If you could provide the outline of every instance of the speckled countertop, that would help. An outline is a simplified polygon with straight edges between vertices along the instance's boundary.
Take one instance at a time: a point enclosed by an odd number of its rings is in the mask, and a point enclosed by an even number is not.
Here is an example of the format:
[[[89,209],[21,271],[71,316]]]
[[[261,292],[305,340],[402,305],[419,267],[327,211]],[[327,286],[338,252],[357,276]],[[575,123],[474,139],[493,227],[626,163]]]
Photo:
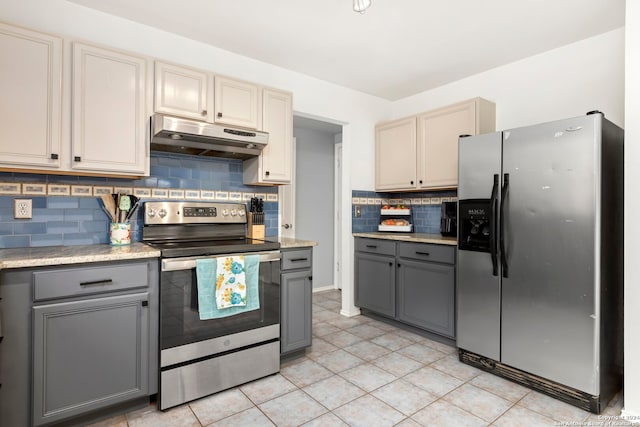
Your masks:
[[[315,241],[293,238],[279,237],[278,241],[281,245],[281,249],[299,248],[316,246],[319,244]]]
[[[121,246],[113,246],[106,244],[67,246],[36,247],[24,248],[0,249],[0,269],[6,269],[55,265],[124,260],[159,257],[161,252],[142,243],[132,243],[131,245]]]
[[[353,237],[361,237],[377,239],[381,239],[399,241],[421,243],[430,243],[457,246],[457,239],[454,237],[446,237],[439,234],[415,233],[393,233],[371,232],[366,233],[353,233]]]

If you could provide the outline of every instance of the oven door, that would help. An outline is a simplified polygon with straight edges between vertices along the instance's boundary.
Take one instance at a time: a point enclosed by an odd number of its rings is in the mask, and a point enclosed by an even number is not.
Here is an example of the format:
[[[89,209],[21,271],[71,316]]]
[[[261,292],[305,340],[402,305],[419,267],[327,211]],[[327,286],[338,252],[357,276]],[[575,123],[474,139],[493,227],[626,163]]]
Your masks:
[[[259,309],[220,318],[200,320],[198,308],[198,297],[196,273],[196,260],[203,257],[173,258],[163,259],[161,264],[160,285],[160,322],[161,368],[209,357],[217,354],[267,342],[279,340],[280,298],[280,253],[275,251],[246,254],[226,254],[217,256],[260,255],[259,274]]]

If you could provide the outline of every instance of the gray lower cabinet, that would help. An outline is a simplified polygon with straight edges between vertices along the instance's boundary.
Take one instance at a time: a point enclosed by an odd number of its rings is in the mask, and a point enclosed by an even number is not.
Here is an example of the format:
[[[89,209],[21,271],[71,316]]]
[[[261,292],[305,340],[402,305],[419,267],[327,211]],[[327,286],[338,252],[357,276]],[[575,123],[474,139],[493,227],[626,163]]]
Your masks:
[[[413,326],[451,338],[455,338],[455,248],[450,246],[420,243],[396,242],[377,239],[356,238],[355,247],[355,305]]]
[[[397,276],[398,304],[397,320],[452,338],[455,338],[455,292],[454,288],[455,276],[454,266],[422,261],[399,259]]]
[[[380,255],[363,252],[356,252],[355,257],[355,274],[356,282],[355,291],[355,305],[362,308],[368,309],[383,315],[391,317],[395,317],[395,290],[396,286],[395,281],[396,273],[394,256]]]
[[[0,425],[48,425],[88,415],[93,411],[145,397],[157,392],[158,349],[158,263],[156,259],[52,267],[30,268],[0,271],[1,322],[11,322],[0,345]]]
[[[312,339],[312,248],[290,250],[282,250],[281,277],[281,354],[289,353],[303,349],[311,345]]]
[[[149,325],[148,304],[149,295],[145,292],[129,295],[113,296],[38,306],[33,308],[33,382],[34,386],[33,401],[33,416],[34,426],[65,418],[148,394]]]

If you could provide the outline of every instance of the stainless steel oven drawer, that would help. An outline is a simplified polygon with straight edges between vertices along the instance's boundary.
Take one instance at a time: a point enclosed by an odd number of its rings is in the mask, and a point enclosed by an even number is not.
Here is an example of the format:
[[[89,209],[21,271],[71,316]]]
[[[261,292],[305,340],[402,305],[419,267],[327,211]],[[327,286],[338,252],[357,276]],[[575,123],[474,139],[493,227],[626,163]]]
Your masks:
[[[100,265],[92,267],[61,268],[40,270],[33,273],[34,293],[34,301],[46,300],[55,298],[70,297],[118,291],[129,289],[148,287],[148,267],[146,262],[127,263],[119,262],[112,265]]]
[[[281,255],[282,259],[282,265],[281,270],[287,270],[305,268],[310,268],[312,261],[312,251],[309,249],[302,249],[300,250],[290,250],[282,251]]]
[[[280,344],[278,340],[269,343],[230,353],[160,372],[160,395],[159,408],[163,410],[205,396],[278,372],[280,367]]]

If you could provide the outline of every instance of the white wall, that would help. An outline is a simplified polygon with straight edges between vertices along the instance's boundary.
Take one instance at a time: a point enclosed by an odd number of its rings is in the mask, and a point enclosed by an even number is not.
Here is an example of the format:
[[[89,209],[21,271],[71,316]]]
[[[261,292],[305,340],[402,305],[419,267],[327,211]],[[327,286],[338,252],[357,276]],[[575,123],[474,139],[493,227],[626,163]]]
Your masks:
[[[318,241],[318,246],[314,247],[313,254],[313,288],[333,287],[334,283],[334,184],[334,134],[296,127],[293,132],[296,139],[296,199],[295,222],[296,238]]]
[[[393,105],[393,117],[398,118],[479,96],[496,103],[496,129],[501,130],[581,115],[596,109],[604,112],[607,118],[624,128],[624,28],[613,31],[534,56],[428,91],[397,101]]]
[[[634,418],[636,422],[640,422],[640,309],[640,270],[637,263],[640,258],[640,248],[637,244],[640,238],[640,231],[635,223],[640,207],[640,200],[638,196],[638,187],[640,183],[640,116],[640,4],[636,1],[626,1],[626,96],[625,120],[626,124],[625,135],[625,226],[625,311],[624,332],[625,340],[624,410],[622,414]]]
[[[195,67],[201,68],[294,92],[294,111],[300,115],[343,124],[343,178],[342,217],[351,218],[351,189],[365,189],[373,187],[374,139],[374,124],[390,116],[391,106],[388,101],[345,88],[188,39],[61,0],[22,0],[0,2],[0,17],[4,22],[25,26],[41,31],[59,34]],[[342,251],[343,314],[350,315],[360,312],[353,306],[353,241],[350,221],[343,221],[341,231],[343,236]],[[70,109],[68,101],[62,108]]]

